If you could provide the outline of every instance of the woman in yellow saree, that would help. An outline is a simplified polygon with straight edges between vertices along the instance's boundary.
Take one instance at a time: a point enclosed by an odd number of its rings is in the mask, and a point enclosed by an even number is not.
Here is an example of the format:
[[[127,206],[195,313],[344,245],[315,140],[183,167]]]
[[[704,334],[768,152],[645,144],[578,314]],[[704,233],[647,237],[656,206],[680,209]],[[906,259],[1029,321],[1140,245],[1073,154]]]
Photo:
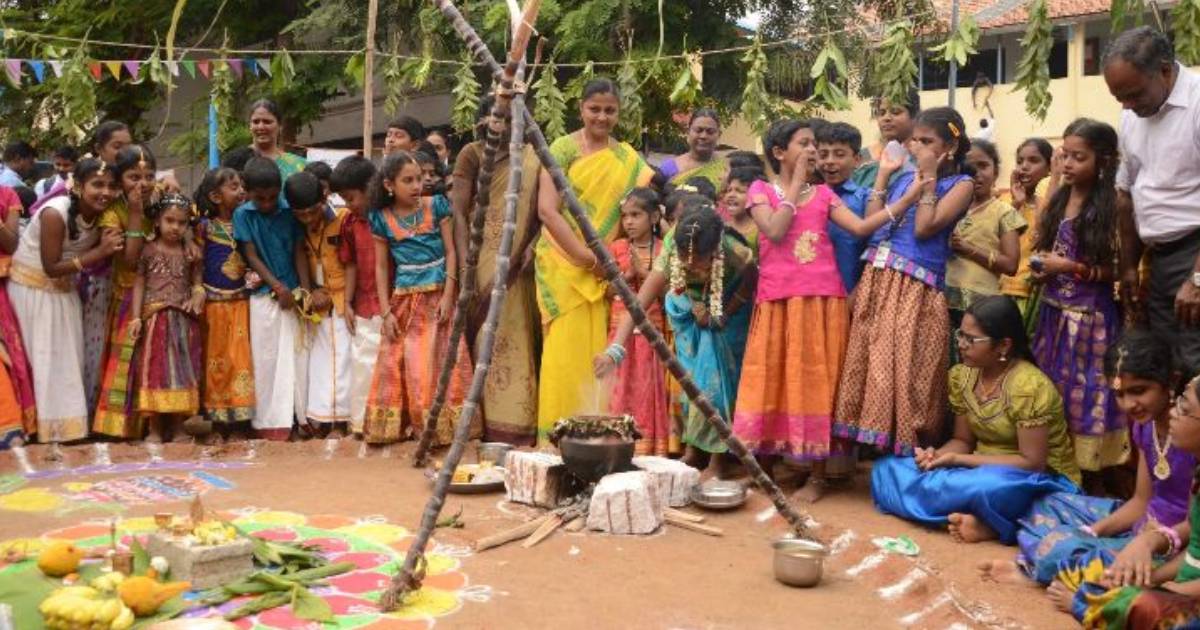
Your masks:
[[[696,110],[691,114],[686,133],[688,152],[665,160],[659,167],[671,184],[680,185],[695,177],[701,177],[710,181],[716,190],[722,190],[728,169],[728,160],[714,155],[721,136],[721,127],[718,115],[713,109],[703,108]]]
[[[581,413],[607,410],[607,388],[596,386],[591,359],[607,345],[609,311],[605,295],[607,285],[596,257],[586,245],[574,220],[569,216],[547,170],[541,170],[537,210],[544,229],[535,249],[535,275],[537,298],[544,335],[539,387],[538,442],[544,445],[548,433],[558,419]],[[616,239],[620,220],[619,204],[631,188],[648,183],[653,172],[633,147],[610,136],[617,123],[620,105],[618,89],[610,79],[598,78],[585,85],[580,105],[583,128],[554,142],[550,151],[564,171],[605,245]]]

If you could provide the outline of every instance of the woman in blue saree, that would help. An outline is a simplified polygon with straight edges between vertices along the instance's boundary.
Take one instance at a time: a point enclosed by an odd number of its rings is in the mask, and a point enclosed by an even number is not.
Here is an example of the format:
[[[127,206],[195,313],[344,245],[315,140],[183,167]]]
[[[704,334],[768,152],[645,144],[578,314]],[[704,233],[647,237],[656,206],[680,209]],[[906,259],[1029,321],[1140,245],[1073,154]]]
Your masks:
[[[991,296],[975,302],[966,312],[955,338],[963,362],[949,370],[949,404],[955,416],[954,437],[940,448],[917,448],[914,457],[887,457],[876,462],[872,471],[872,495],[878,510],[932,527],[947,527],[956,540],[971,543],[995,538],[1007,544],[1015,544],[1019,522],[1036,499],[1054,492],[1077,493],[1081,474],[1076,464],[1060,397],[1052,382],[1031,362],[1022,316],[1014,301],[1004,296]]]

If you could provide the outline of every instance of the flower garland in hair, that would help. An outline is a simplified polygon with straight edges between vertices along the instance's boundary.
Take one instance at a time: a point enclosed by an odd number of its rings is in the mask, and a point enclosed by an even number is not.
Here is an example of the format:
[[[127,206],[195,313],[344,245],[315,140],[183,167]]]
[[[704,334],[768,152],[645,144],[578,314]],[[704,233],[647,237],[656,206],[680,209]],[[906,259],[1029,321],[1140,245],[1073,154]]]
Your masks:
[[[724,254],[723,239],[724,225],[718,235],[717,250],[710,271],[710,292],[708,297],[710,317],[714,324],[721,322],[723,315],[723,289],[724,267]]]

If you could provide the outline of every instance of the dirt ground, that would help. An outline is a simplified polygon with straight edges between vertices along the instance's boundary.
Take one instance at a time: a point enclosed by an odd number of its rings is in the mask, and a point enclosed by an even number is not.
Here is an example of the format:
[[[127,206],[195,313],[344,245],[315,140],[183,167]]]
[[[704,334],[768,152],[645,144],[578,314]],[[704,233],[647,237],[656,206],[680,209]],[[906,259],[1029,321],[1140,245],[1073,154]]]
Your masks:
[[[863,474],[852,486],[831,494],[810,509],[815,534],[833,546],[821,586],[813,589],[792,589],[773,580],[770,542],[786,529],[765,498],[754,491],[745,507],[731,513],[706,513],[707,522],[725,530],[720,538],[669,527],[649,537],[621,537],[560,531],[530,550],[516,543],[472,555],[468,547],[475,539],[517,525],[534,510],[504,502],[502,493],[477,496],[451,495],[443,515],[462,510],[463,529],[439,529],[435,540],[456,560],[458,577],[434,579],[457,599],[413,624],[368,625],[372,628],[643,628],[666,629],[735,628],[1074,628],[1071,618],[1054,611],[1041,592],[1022,586],[984,583],[977,577],[975,565],[985,559],[1011,557],[1015,550],[995,544],[959,545],[943,532],[929,531],[874,511]],[[103,524],[115,516],[131,519],[170,509],[185,514],[187,504],[170,478],[206,484],[205,505],[229,514],[254,514],[253,508],[268,508],[272,519],[309,518],[309,526],[341,514],[339,523],[389,523],[414,531],[431,488],[428,479],[410,466],[411,443],[368,453],[359,442],[348,441],[228,446],[223,452],[189,445],[168,445],[155,453],[143,445],[81,446],[67,449],[65,462],[46,462],[44,446],[0,454],[0,540],[39,536],[90,521]],[[874,536],[910,535],[921,548],[917,558],[883,554],[870,542]],[[131,486],[111,482],[151,473],[121,469],[121,465],[158,463],[162,477]],[[170,470],[176,464],[202,470]]]

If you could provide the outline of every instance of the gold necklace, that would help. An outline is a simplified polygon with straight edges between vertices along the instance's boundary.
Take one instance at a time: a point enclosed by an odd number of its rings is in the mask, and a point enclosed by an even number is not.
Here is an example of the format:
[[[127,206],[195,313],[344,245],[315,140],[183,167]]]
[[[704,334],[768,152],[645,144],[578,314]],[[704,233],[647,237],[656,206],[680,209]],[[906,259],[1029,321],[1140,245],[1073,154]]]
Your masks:
[[[1164,445],[1160,449],[1157,426],[1153,426],[1152,429],[1153,446],[1157,455],[1157,460],[1154,466],[1153,472],[1155,477],[1160,480],[1165,480],[1169,478],[1171,473],[1171,466],[1167,459],[1167,455],[1171,447],[1171,438],[1169,432]]]
[[[1002,385],[1010,367],[1010,365],[1006,365],[1002,371],[994,380],[990,388],[984,396],[978,401],[982,404],[983,403],[989,402],[994,399],[997,391]],[[981,370],[977,383],[983,386],[983,375]]]

